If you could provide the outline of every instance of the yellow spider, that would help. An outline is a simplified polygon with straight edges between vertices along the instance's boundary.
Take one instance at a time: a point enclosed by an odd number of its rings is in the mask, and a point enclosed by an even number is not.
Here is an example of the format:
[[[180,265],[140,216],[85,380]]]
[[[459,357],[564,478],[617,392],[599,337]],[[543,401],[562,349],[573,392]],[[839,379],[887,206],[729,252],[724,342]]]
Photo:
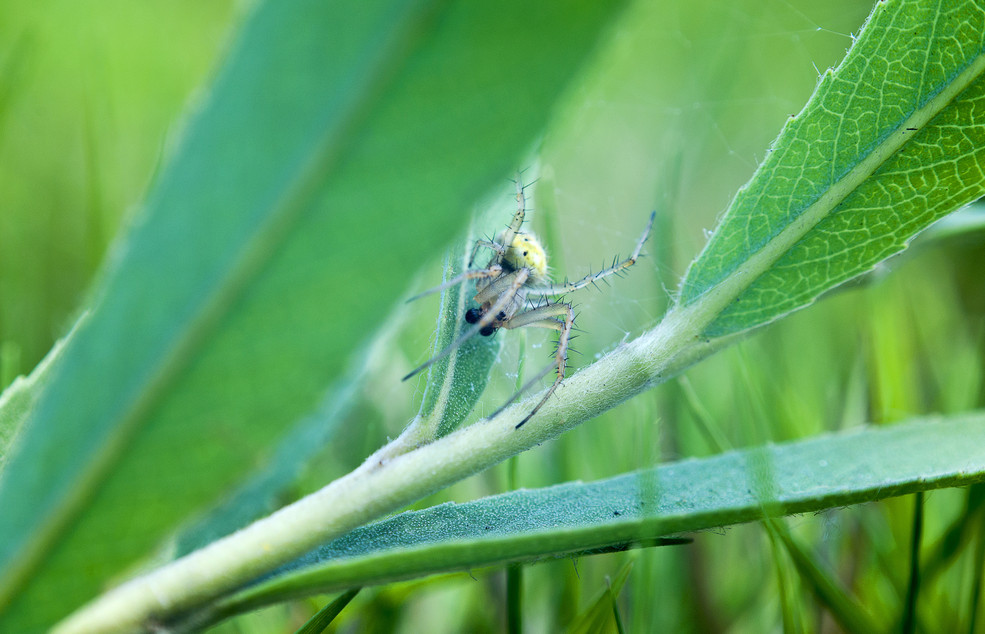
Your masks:
[[[494,241],[478,240],[474,246],[468,265],[470,270],[480,248],[491,249],[493,255],[485,268],[467,271],[442,285],[418,295],[414,299],[472,280],[476,280],[476,293],[472,300],[478,305],[466,311],[465,320],[473,326],[443,350],[403,378],[407,380],[446,356],[474,335],[491,336],[500,328],[513,329],[527,326],[548,328],[559,332],[554,362],[535,376],[494,413],[493,418],[551,371],[556,369],[555,381],[534,408],[516,426],[517,430],[533,417],[562,382],[567,366],[569,340],[575,317],[572,305],[558,298],[566,294],[583,288],[613,274],[617,274],[635,264],[652,228],[655,212],[650,215],[648,223],[631,256],[605,269],[574,282],[554,286],[548,273],[547,254],[535,235],[528,231],[521,231],[525,216],[525,188],[517,176],[517,210],[510,225],[498,234]],[[542,303],[533,303],[530,298],[540,298]]]

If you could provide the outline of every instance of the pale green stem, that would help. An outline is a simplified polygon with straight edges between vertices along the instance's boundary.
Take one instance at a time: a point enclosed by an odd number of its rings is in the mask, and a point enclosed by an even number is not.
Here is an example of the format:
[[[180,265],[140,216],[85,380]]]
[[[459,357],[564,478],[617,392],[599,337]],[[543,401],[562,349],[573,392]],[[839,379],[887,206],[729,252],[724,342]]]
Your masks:
[[[632,396],[674,374],[711,351],[695,339],[702,324],[706,324],[711,314],[698,315],[696,308],[706,302],[670,313],[657,327],[567,379],[537,415],[518,431],[514,427],[536,401],[536,395],[516,404],[492,420],[481,421],[427,445],[397,455],[390,444],[368,458],[362,466],[319,491],[231,535],[106,593],[59,624],[57,632],[92,632],[129,631],[155,619],[199,605],[233,589],[327,541],[545,441],[613,407]],[[406,438],[393,441],[407,450]]]
[[[540,398],[537,394],[514,405],[492,420],[483,420],[416,449],[417,427],[369,457],[360,467],[316,492],[235,533],[156,570],[107,592],[60,623],[55,632],[64,633],[130,631],[152,621],[195,607],[232,590],[336,537],[548,440],[612,408],[631,397],[675,375],[712,352],[730,343],[733,337],[705,341],[698,336],[723,308],[782,253],[782,243],[798,237],[781,233],[783,239],[753,255],[748,263],[688,306],[675,306],[655,328],[566,379],[545,406],[519,430],[514,427]]]
[[[554,437],[618,405],[629,398],[681,372],[695,362],[731,342],[735,336],[706,341],[699,336],[716,315],[803,234],[789,228],[765,248],[750,257],[745,265],[692,303],[672,309],[656,327],[565,380],[536,416],[518,431],[514,427],[540,398],[536,395],[515,404],[492,420],[483,420],[426,445],[414,448],[419,432],[413,424],[409,431],[371,456],[360,467],[317,492],[233,534],[146,575],[115,588],[68,617],[55,630],[63,633],[129,631],[155,619],[192,608],[230,591],[332,539]],[[804,232],[805,224],[793,223]]]

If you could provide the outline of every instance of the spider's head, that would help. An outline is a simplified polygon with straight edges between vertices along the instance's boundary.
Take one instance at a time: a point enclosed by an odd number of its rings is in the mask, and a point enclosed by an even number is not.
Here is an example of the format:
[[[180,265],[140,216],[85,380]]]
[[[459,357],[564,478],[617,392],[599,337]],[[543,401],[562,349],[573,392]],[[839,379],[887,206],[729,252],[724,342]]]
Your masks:
[[[549,282],[548,274],[547,255],[543,247],[535,235],[531,233],[522,233],[518,232],[504,254],[504,262],[515,271],[526,267],[530,272],[528,283],[532,286],[539,286]]]

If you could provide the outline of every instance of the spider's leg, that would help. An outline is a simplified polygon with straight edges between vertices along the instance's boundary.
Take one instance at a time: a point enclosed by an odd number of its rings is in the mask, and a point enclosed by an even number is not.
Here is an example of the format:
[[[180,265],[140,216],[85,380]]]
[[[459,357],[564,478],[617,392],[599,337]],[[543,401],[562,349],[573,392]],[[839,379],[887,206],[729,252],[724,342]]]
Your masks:
[[[527,326],[548,328],[560,331],[554,362],[531,379],[489,418],[493,418],[511,404],[525,392],[537,383],[552,370],[556,369],[557,375],[554,382],[534,408],[516,426],[517,430],[534,416],[556,390],[562,381],[566,370],[568,345],[574,321],[574,309],[569,303],[550,303],[517,315],[503,324],[503,328],[512,329]]]
[[[473,299],[478,305],[485,305],[495,301],[503,294],[508,292],[517,284],[513,276],[519,273],[518,271],[509,274],[502,275],[494,280],[477,292]],[[520,270],[526,271],[524,281],[524,285],[529,279],[530,270],[525,268]],[[513,295],[518,294],[514,291]]]
[[[493,265],[486,269],[467,271],[444,283],[436,287],[427,290],[408,299],[407,304],[421,298],[450,288],[469,280],[490,278],[494,278],[498,276],[502,273],[502,268],[498,265]]]
[[[596,273],[588,275],[580,280],[560,285],[553,285],[541,288],[531,288],[527,290],[528,295],[535,296],[557,296],[569,293],[593,284],[611,275],[617,274],[635,264],[643,246],[650,234],[656,213],[652,211],[645,229],[630,257]]]
[[[502,261],[501,260],[507,249],[505,246],[494,241],[486,240],[477,240],[473,248],[470,258],[468,262],[468,266],[471,267],[477,255],[480,248],[487,248],[493,251],[497,254],[493,261],[494,262]]]
[[[522,183],[521,176],[518,172],[515,179],[516,191],[517,209],[510,224],[500,237],[499,241],[504,247],[508,248],[512,243],[517,233],[519,233],[524,221],[526,208],[525,187]]]
[[[453,350],[472,337],[482,329],[496,320],[498,314],[506,308],[515,298],[517,294],[529,277],[529,269],[523,268],[518,271],[513,272],[497,279],[495,283],[499,283],[504,280],[510,280],[509,288],[503,292],[497,300],[483,315],[479,321],[443,350],[405,376],[401,380],[407,380],[449,355]]]

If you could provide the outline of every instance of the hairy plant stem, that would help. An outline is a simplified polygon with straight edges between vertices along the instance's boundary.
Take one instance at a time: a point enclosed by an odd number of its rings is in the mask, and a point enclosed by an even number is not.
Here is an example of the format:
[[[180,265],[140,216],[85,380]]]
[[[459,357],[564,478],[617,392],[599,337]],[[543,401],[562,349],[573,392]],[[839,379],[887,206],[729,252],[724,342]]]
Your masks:
[[[360,467],[318,491],[233,534],[150,573],[115,588],[68,617],[55,630],[60,633],[131,631],[188,611],[230,591],[332,539],[558,435],[675,374],[721,346],[698,340],[697,335],[716,311],[702,301],[671,311],[656,327],[567,379],[538,414],[519,430],[513,429],[539,397],[535,395],[514,405],[495,418],[483,420],[429,444],[416,448],[412,439],[401,436],[369,457]]]
[[[631,397],[674,376],[702,358],[735,341],[742,333],[709,340],[700,335],[716,316],[813,225],[797,221],[777,235],[772,243],[749,257],[741,267],[687,305],[675,305],[655,327],[565,380],[534,418],[518,431],[515,427],[544,393],[526,398],[491,419],[485,419],[421,447],[421,426],[412,424],[405,433],[369,457],[360,467],[316,492],[235,533],[156,570],[113,589],[66,618],[55,630],[60,633],[131,631],[194,610],[326,542],[552,438],[616,406]]]

